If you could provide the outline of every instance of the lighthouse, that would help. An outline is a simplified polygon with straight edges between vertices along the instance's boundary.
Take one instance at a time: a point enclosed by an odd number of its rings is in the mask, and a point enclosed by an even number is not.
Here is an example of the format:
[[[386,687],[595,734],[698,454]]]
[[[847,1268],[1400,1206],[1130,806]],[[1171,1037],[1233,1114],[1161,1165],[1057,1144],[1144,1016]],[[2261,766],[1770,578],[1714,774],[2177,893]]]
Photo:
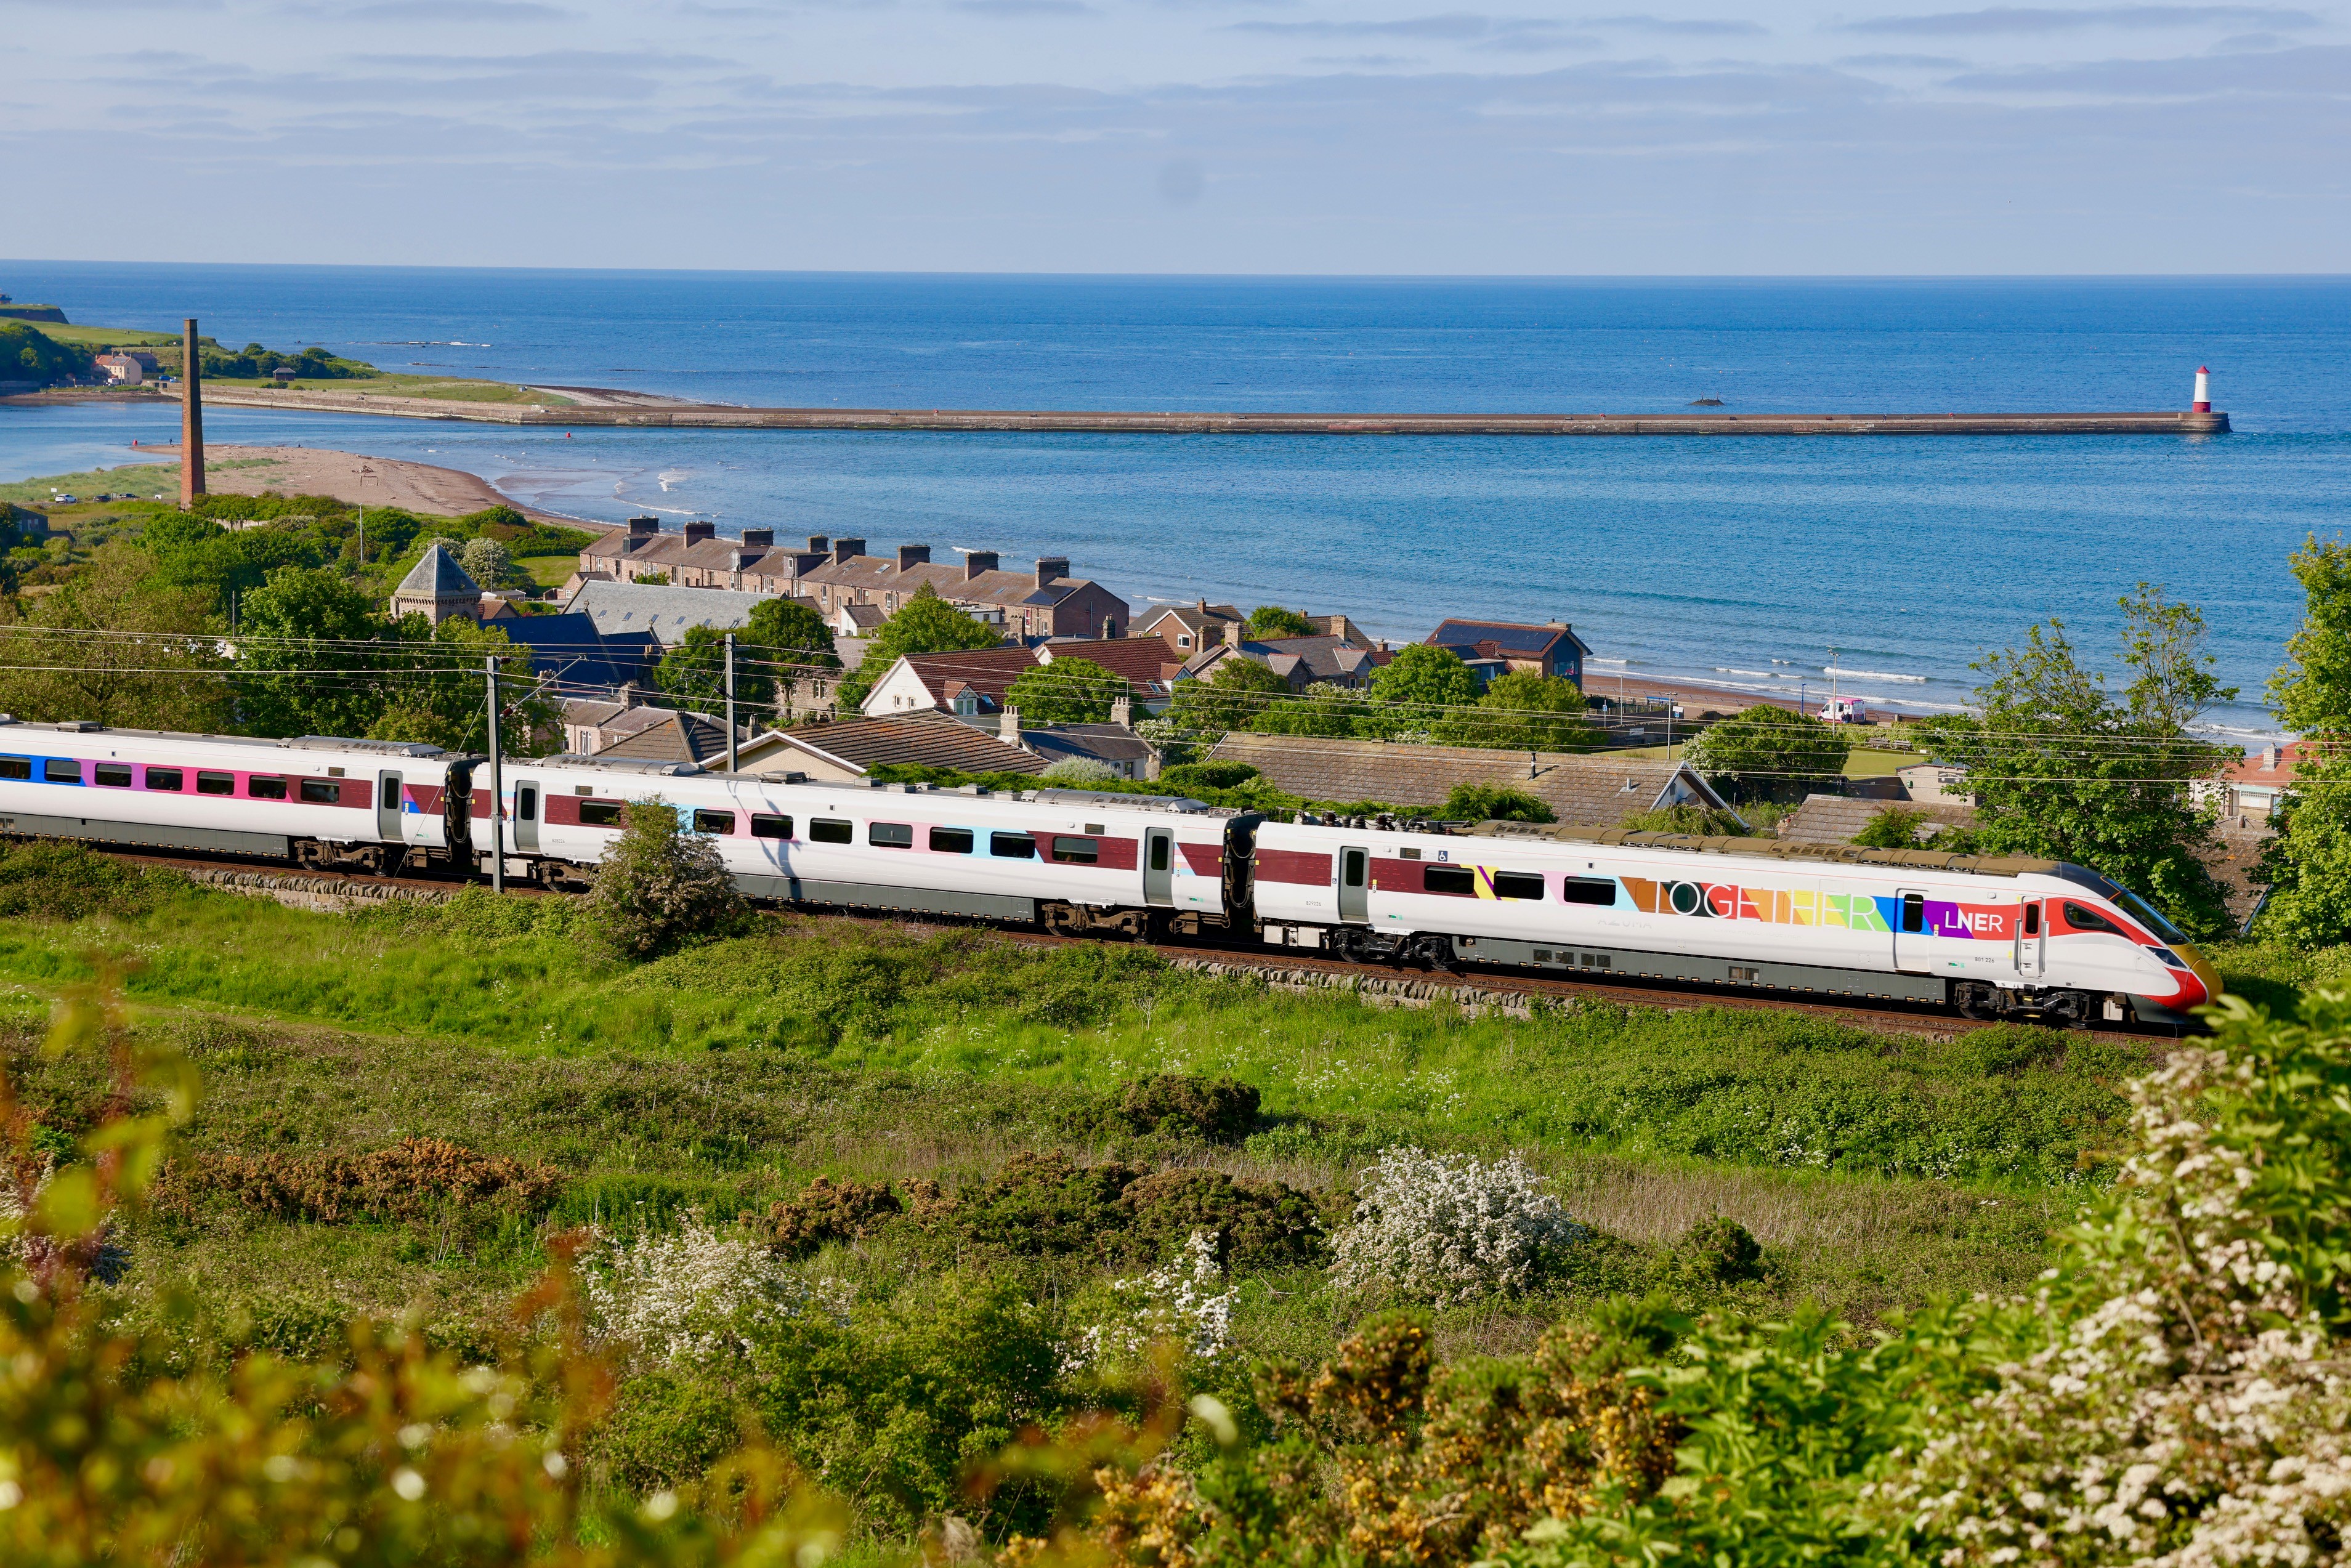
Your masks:
[[[2195,375],[2194,391],[2191,412],[2199,413],[2208,413],[2211,412],[2211,404],[2210,393],[2210,374],[2208,367],[2200,366]]]

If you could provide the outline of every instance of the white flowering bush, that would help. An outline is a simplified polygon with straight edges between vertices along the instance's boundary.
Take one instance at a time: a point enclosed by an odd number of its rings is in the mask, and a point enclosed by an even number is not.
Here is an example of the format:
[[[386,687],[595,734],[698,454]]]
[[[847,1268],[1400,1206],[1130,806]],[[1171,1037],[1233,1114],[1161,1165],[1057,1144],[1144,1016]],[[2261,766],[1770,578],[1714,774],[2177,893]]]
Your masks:
[[[1363,1175],[1361,1194],[1350,1222],[1333,1240],[1332,1279],[1343,1291],[1386,1291],[1441,1305],[1528,1286],[1548,1253],[1579,1241],[1589,1232],[1566,1216],[1556,1198],[1542,1190],[1542,1182],[1516,1154],[1489,1164],[1468,1155],[1437,1155],[1412,1147],[1386,1149]]]
[[[763,1322],[782,1322],[802,1314],[810,1305],[808,1288],[760,1243],[716,1232],[695,1216],[674,1234],[641,1236],[632,1241],[605,1239],[584,1260],[583,1297],[593,1336],[626,1345],[647,1359],[663,1362],[704,1361],[748,1350],[747,1333]]]
[[[1082,1331],[1063,1366],[1071,1374],[1102,1364],[1137,1362],[1159,1343],[1176,1343],[1195,1359],[1214,1360],[1231,1348],[1231,1321],[1238,1291],[1226,1288],[1214,1234],[1196,1230],[1189,1236],[1182,1256],[1170,1265],[1142,1277],[1116,1280],[1109,1286],[1113,1305],[1104,1322]]]

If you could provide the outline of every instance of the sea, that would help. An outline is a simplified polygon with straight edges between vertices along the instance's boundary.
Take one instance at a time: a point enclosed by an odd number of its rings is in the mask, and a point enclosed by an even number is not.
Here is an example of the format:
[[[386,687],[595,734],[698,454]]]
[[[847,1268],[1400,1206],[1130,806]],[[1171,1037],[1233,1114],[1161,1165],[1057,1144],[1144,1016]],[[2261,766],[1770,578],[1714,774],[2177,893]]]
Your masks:
[[[322,345],[393,370],[633,390],[734,404],[930,408],[1650,413],[1719,398],[1729,412],[1917,413],[2185,408],[2199,364],[2235,428],[2228,436],[1650,438],[1140,435],[517,429],[493,425],[209,408],[212,442],[327,446],[470,470],[534,507],[604,522],[636,515],[866,539],[870,549],[996,549],[1007,563],[1055,554],[1142,607],[1197,600],[1344,612],[1378,637],[1417,640],[1447,615],[1570,622],[1592,649],[1590,686],[1641,675],[1813,698],[1836,686],[1881,706],[1935,712],[1968,702],[1981,658],[2055,617],[2094,665],[2116,667],[2120,597],[2147,582],[2202,611],[2221,675],[2240,694],[2208,717],[2214,733],[2250,743],[2278,733],[2262,697],[2303,609],[2289,555],[2351,524],[2351,278],[1630,279],[943,276],[549,271],[0,261],[0,290],[64,308],[73,321],[172,330],[191,314],[225,344]],[[0,482],[136,462],[131,443],[175,439],[172,406],[0,407]]]

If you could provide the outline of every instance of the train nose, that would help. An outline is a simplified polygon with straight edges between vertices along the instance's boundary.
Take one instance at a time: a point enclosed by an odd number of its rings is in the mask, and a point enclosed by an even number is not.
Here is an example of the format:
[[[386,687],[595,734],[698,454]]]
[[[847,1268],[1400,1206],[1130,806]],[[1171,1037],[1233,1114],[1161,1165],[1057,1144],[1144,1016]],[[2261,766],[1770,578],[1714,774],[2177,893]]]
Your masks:
[[[2176,944],[2172,949],[2186,963],[2195,977],[2195,986],[2183,988],[2191,991],[2199,987],[2203,995],[2185,997],[2178,1005],[2183,1009],[2217,1002],[2224,993],[2225,988],[2217,970],[2193,944]]]

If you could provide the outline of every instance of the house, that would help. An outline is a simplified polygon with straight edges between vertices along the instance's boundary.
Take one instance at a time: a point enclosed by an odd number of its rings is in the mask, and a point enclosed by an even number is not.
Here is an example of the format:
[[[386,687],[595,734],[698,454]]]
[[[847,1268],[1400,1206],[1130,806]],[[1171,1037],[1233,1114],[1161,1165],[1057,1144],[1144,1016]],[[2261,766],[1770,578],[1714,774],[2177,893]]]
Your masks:
[[[1374,671],[1391,662],[1394,655],[1384,650],[1353,643],[1334,635],[1226,642],[1196,655],[1182,667],[1185,678],[1213,679],[1217,670],[1232,659],[1246,659],[1263,664],[1283,677],[1293,691],[1302,691],[1311,685],[1327,684],[1351,690],[1367,689]]]
[[[1040,644],[1036,650],[1040,663],[1049,665],[1063,659],[1083,659],[1126,678],[1129,688],[1122,699],[1142,706],[1147,713],[1161,711],[1171,698],[1175,682],[1182,677],[1182,664],[1171,658],[1165,643],[1157,638],[1058,639]]]
[[[2246,756],[2242,761],[2224,770],[2219,777],[2220,814],[2225,817],[2242,817],[2265,821],[2273,815],[2280,794],[2294,783],[2299,765],[2307,752],[2307,742],[2271,743]]]
[[[618,734],[591,755],[599,758],[668,763],[688,763],[713,768],[724,768],[726,747],[726,727],[722,719],[687,710],[638,709],[637,713],[655,715],[652,721]],[[738,757],[742,733],[738,730]]]
[[[1570,680],[1581,686],[1584,661],[1591,651],[1563,621],[1538,625],[1491,621],[1447,619],[1426,639],[1426,643],[1453,651],[1479,675],[1480,685],[1503,673],[1528,673]]]
[[[1924,804],[1972,806],[1973,798],[1965,782],[1967,770],[1964,767],[1928,762],[1898,768],[1896,773],[1905,798],[1911,801]]]
[[[1002,630],[1007,638],[1034,640],[1053,637],[1125,637],[1132,612],[1125,601],[1092,580],[1071,577],[1068,557],[1039,558],[1032,573],[1003,570],[997,552],[970,549],[954,565],[934,562],[928,545],[900,545],[894,557],[867,555],[862,538],[833,539],[831,560],[806,572],[797,593],[813,596],[828,618],[844,604],[878,604],[886,617],[927,586],[952,606]]]
[[[700,626],[720,631],[737,630],[748,624],[753,611],[774,597],[769,594],[658,585],[634,581],[590,582],[585,584],[568,604],[569,612],[586,615],[607,635],[650,631],[665,648],[678,645],[691,628]]]
[[[890,716],[842,719],[830,723],[768,732],[738,746],[737,771],[762,774],[802,773],[813,779],[852,781],[865,778],[873,768],[887,765],[922,766],[977,773],[1040,773],[1048,764],[1043,757],[1011,747],[937,710],[919,710]]]
[[[510,641],[529,650],[532,668],[545,692],[558,699],[620,700],[629,689],[649,686],[664,650],[651,632],[603,632],[590,617],[575,612],[550,616],[513,616],[497,622]],[[584,756],[594,748],[572,743],[569,748]]]
[[[851,602],[840,605],[830,622],[837,638],[870,639],[887,617],[880,606],[863,602]]]
[[[395,589],[390,603],[391,613],[395,619],[412,613],[424,614],[436,625],[452,618],[479,619],[484,594],[482,590],[438,539],[429,544],[421,558]]]
[[[1228,627],[1246,629],[1247,615],[1234,605],[1211,605],[1203,598],[1189,606],[1166,607],[1151,612],[1136,628],[1134,635],[1157,637],[1165,642],[1180,661],[1226,640]]]
[[[1912,811],[1927,819],[1922,828],[1972,827],[1977,820],[1972,809],[1961,803],[1907,805],[1888,799],[1810,793],[1796,810],[1781,821],[1777,836],[1793,843],[1849,844],[1882,813],[1897,809]]]
[[[1145,779],[1158,777],[1159,754],[1122,719],[1108,724],[1073,724],[1017,728],[1018,714],[1008,714],[1005,738],[1017,732],[1019,745],[1049,766],[1064,760],[1081,759],[1102,763],[1123,779]]]
[[[1504,786],[1533,795],[1548,804],[1563,825],[1612,828],[1642,812],[1682,804],[1727,810],[1722,800],[1687,762],[1314,737],[1310,739],[1236,732],[1226,736],[1208,754],[1208,760],[1249,763],[1279,789],[1311,800],[1340,802],[1373,800],[1401,807],[1429,807],[1440,804],[1458,784]]]
[[[1019,643],[987,649],[904,655],[873,684],[861,709],[865,717],[879,717],[927,708],[943,710],[967,718],[1000,714],[1006,690],[1022,674],[1040,664],[1038,651]]]
[[[108,383],[113,385],[140,385],[144,378],[144,368],[135,357],[120,353],[110,352],[95,357],[94,365],[105,377]]]

